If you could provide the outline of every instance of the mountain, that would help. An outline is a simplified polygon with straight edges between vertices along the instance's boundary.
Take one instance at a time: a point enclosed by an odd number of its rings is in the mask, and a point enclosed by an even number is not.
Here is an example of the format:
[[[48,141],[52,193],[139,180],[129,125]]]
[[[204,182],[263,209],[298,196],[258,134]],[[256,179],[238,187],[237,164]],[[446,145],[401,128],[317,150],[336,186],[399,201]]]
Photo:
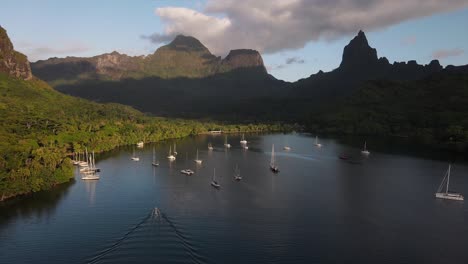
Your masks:
[[[5,29],[0,26],[0,71],[9,75],[27,80],[31,79],[32,75],[30,66],[26,56],[14,50],[13,45],[10,40]]]
[[[138,56],[134,57],[114,52],[100,55],[89,58],[70,57],[64,58],[53,58],[36,62],[31,64],[35,75],[48,82],[55,87],[67,84],[74,84],[88,80],[120,80],[129,78],[138,79],[150,77],[156,77],[167,79],[183,77],[192,78],[201,78],[242,68],[260,69],[261,74],[267,75],[261,56],[256,50],[232,50],[225,59],[215,56],[197,39],[189,36],[178,35],[172,42],[157,49],[154,53],[147,56]]]
[[[310,130],[319,131],[323,133],[409,137],[422,139],[428,142],[445,142],[456,143],[468,151],[468,121],[466,117],[468,113],[468,66],[453,67],[452,66],[419,80],[394,81],[388,80],[382,80],[366,81],[350,96],[337,101],[308,117],[307,124]]]
[[[320,71],[316,74],[313,74],[309,77],[298,81],[290,85],[290,96],[308,104],[313,103],[318,107],[322,106],[322,102],[329,102],[352,94],[360,85],[369,80],[416,80],[424,78],[434,73],[440,72],[443,68],[437,60],[433,60],[427,65],[420,65],[415,61],[389,63],[388,59],[384,57],[378,58],[376,49],[370,46],[364,32],[360,30],[357,35],[344,48],[341,63],[339,67],[329,72],[324,72]]]
[[[153,54],[146,56],[132,57],[115,52],[88,58],[67,57],[63,59],[53,58],[31,64],[34,74],[50,83],[56,89],[65,93],[101,102],[116,102],[132,106],[142,111],[158,115],[195,118],[206,117],[241,120],[256,120],[259,116],[278,119],[275,113],[258,101],[268,101],[270,97],[281,98],[285,82],[277,80],[267,72],[260,54],[257,50],[245,49],[231,50],[225,58],[216,57],[196,38],[179,35],[170,43],[157,49]]]

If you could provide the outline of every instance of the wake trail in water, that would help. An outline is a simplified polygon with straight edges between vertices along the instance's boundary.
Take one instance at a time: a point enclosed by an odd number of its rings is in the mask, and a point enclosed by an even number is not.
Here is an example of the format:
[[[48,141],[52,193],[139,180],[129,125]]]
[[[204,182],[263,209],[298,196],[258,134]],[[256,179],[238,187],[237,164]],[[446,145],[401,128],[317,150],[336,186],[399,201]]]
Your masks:
[[[142,220],[129,230],[120,238],[116,242],[106,249],[100,252],[95,256],[90,259],[87,263],[89,264],[93,264],[97,263],[103,258],[107,255],[112,252],[116,249],[133,233],[149,220],[157,220],[162,219],[166,221],[174,232],[184,248],[188,253],[190,257],[193,262],[198,264],[205,263],[202,256],[199,255],[193,245],[190,243],[188,238],[181,232],[170,218],[165,214],[161,212],[158,208],[154,208],[149,214],[145,216]]]

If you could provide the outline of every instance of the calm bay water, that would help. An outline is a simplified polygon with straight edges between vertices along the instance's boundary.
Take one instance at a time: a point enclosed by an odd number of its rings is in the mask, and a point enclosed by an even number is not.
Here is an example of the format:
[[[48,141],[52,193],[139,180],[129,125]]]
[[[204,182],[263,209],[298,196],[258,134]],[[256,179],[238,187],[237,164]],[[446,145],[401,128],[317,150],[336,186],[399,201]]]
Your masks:
[[[386,155],[384,147],[380,152],[372,149],[372,142],[367,142],[371,153],[368,158],[361,158],[360,149],[329,139],[322,139],[323,148],[314,147],[315,138],[300,134],[246,135],[250,150],[240,149],[240,135],[230,135],[229,140],[233,147],[228,150],[223,149],[224,136],[202,136],[177,140],[177,160],[171,163],[166,158],[171,142],[154,144],[161,167],[151,167],[153,144],[135,151],[141,157],[139,162],[131,161],[132,147],[120,148],[97,157],[97,166],[102,169],[100,181],[83,182],[77,173],[75,181],[48,192],[42,192],[27,198],[0,206],[0,263],[468,263],[468,205],[463,202],[436,200],[434,194],[447,168],[447,162],[431,159],[431,154],[421,158],[393,153]],[[451,189],[468,196],[468,165],[460,162],[453,165]],[[273,142],[276,147],[277,160],[281,171],[277,174],[270,173],[268,167]],[[222,187],[218,191],[210,186],[213,168]],[[237,163],[244,179],[239,182],[233,181],[233,170]],[[199,167],[193,162],[197,147],[203,164]],[[338,157],[342,152],[353,156],[352,162],[342,161]],[[189,168],[196,172],[191,176],[182,175],[179,170]],[[287,153],[281,149],[286,143],[293,149]],[[207,151],[207,142],[213,142],[214,151]]]

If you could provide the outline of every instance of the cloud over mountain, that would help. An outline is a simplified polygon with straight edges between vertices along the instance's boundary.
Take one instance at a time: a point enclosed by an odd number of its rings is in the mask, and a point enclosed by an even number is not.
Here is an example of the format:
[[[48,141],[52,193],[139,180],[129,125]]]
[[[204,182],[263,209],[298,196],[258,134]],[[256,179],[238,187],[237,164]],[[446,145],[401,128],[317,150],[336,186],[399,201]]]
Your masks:
[[[443,59],[449,57],[454,57],[462,55],[464,52],[464,50],[459,48],[455,48],[453,49],[444,49],[436,50],[432,53],[432,57],[435,59]]]
[[[198,37],[214,54],[225,55],[230,49],[243,48],[252,48],[264,53],[273,53],[284,50],[302,48],[306,43],[320,39],[331,40],[346,35],[353,34],[360,29],[368,31],[379,29],[405,21],[435,14],[454,10],[468,6],[468,1],[462,0],[429,1],[425,0],[306,0],[247,0],[243,1],[231,0],[207,0],[202,12],[186,8],[174,7],[157,8],[155,12],[165,24],[164,32],[159,32],[145,37],[156,43],[166,42],[178,34],[192,35]]]

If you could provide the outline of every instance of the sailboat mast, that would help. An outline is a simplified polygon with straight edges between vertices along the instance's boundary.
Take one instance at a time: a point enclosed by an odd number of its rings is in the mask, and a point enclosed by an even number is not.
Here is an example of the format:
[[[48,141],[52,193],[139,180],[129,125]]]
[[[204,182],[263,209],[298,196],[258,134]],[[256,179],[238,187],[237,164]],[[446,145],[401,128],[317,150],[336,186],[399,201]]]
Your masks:
[[[448,172],[447,181],[446,190],[446,194],[448,193],[449,189],[450,172],[451,170],[451,164],[449,164]]]
[[[365,140],[364,149],[365,151],[366,149],[366,142]]]
[[[274,149],[274,145],[273,143],[272,148],[271,163],[273,166],[275,162]]]
[[[215,181],[215,168],[214,168],[213,181]]]

